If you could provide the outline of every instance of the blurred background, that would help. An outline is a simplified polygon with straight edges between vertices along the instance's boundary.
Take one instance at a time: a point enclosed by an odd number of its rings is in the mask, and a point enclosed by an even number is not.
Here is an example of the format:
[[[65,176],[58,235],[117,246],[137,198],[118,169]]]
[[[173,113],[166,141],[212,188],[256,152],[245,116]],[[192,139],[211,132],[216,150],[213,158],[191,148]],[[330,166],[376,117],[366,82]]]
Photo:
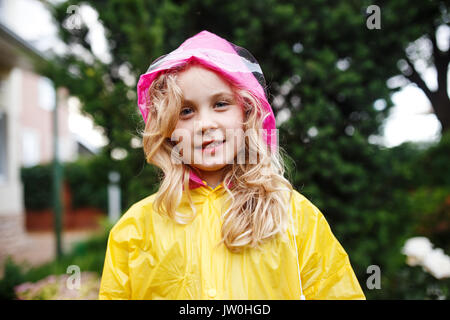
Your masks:
[[[324,214],[337,238],[346,250],[367,299],[450,299],[450,129],[449,70],[450,15],[448,2],[407,0],[385,1],[278,0],[242,1],[197,0],[71,1],[0,0],[0,299],[96,299],[109,230],[114,223],[133,203],[155,192],[158,187],[158,169],[145,163],[139,131],[144,124],[137,107],[136,86],[138,78],[156,58],[175,49],[186,39],[203,30],[209,30],[248,50],[256,57],[264,72],[279,131],[280,145],[287,153],[288,177],[296,189],[313,202]],[[79,278],[80,287],[69,286]]]

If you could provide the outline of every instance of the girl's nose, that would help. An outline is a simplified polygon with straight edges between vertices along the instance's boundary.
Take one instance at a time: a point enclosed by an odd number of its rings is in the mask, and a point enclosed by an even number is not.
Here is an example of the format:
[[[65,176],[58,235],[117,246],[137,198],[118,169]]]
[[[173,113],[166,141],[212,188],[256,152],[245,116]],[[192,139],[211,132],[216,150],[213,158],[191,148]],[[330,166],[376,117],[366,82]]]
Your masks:
[[[203,111],[199,113],[198,121],[196,129],[196,132],[203,134],[207,133],[207,132],[218,128],[218,122],[215,116],[210,112],[206,111]]]

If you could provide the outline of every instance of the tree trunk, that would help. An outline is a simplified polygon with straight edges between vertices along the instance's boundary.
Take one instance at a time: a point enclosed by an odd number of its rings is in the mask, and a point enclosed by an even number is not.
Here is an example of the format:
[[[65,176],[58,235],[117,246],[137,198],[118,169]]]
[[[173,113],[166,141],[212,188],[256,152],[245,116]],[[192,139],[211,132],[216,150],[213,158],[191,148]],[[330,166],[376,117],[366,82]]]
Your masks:
[[[443,133],[450,129],[450,101],[446,91],[442,90],[436,93],[432,102],[432,105],[436,115],[440,122],[442,127],[442,133]]]
[[[428,35],[428,36],[432,43],[433,57],[434,63],[437,73],[438,89],[435,91],[431,91],[416,70],[415,70],[413,62],[406,56],[406,61],[409,67],[409,69],[404,76],[417,85],[425,94],[428,98],[431,104],[435,114],[440,122],[442,128],[441,132],[443,133],[450,129],[450,100],[447,91],[447,75],[450,58],[450,50],[443,52],[438,48],[436,40],[436,30],[434,30],[433,35]]]

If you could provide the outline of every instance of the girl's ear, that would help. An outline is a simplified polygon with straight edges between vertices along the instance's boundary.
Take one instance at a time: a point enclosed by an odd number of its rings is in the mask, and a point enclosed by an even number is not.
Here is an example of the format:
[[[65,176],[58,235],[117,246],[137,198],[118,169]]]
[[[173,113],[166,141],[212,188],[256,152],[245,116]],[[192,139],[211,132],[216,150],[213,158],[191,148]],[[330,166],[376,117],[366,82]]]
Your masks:
[[[244,104],[245,116],[248,117],[251,112],[253,107],[249,101],[247,100],[249,99],[244,98]]]

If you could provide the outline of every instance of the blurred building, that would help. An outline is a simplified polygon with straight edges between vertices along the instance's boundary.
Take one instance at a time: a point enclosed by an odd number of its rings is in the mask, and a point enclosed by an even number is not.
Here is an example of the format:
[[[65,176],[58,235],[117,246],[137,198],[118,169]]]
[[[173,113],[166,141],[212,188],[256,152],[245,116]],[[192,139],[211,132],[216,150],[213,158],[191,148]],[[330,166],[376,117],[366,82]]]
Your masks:
[[[25,214],[23,196],[23,188],[20,176],[20,168],[51,162],[53,158],[53,111],[56,103],[58,110],[59,148],[59,157],[61,161],[68,161],[75,160],[81,154],[96,152],[69,130],[68,91],[62,88],[55,90],[51,80],[42,76],[36,72],[34,67],[35,63],[46,59],[45,55],[39,51],[5,25],[0,16],[0,256],[5,255],[19,249],[25,238]]]

